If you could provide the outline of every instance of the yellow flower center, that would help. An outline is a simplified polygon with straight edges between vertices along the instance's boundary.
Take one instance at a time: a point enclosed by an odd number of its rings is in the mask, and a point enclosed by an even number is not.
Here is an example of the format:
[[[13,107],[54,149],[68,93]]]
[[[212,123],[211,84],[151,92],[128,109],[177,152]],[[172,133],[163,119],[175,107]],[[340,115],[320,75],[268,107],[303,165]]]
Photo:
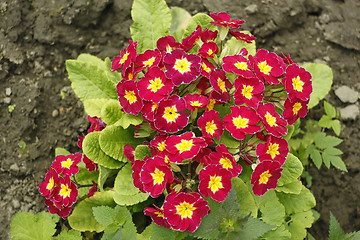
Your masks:
[[[46,187],[46,189],[51,190],[54,186],[55,183],[53,178],[50,178],[48,183]]]
[[[216,123],[215,125],[214,120],[212,120],[208,122],[207,121],[205,129],[207,133],[210,133],[208,134],[213,135],[215,131],[217,128]]]
[[[176,59],[176,61],[174,67],[174,68],[182,74],[186,73],[184,72],[189,72],[190,70],[191,62],[187,61],[186,57],[181,59]]]
[[[248,127],[248,125],[249,119],[245,118],[243,118],[240,116],[236,117],[234,117],[233,120],[233,124],[239,129]]]
[[[147,66],[152,66],[155,60],[155,57],[151,57],[151,58],[143,62],[144,65]]]
[[[155,111],[156,107],[157,109],[158,103],[153,103],[152,106],[152,111]]]
[[[301,92],[303,91],[303,87],[304,83],[303,80],[302,82],[299,76],[296,76],[298,77],[292,79],[292,83],[294,90]]]
[[[275,144],[270,143],[270,144],[267,151],[265,152],[268,154],[270,154],[272,159],[273,159],[277,156],[275,155],[279,155],[280,154],[278,150],[279,148],[279,144],[273,143]]]
[[[210,99],[209,102],[208,107],[207,105],[207,109],[210,111],[211,109],[212,111],[216,102],[216,100],[214,99]]]
[[[128,100],[130,104],[132,104],[137,101],[137,99],[135,95],[135,93],[136,92],[132,91],[125,90],[125,94],[124,97]]]
[[[270,127],[277,126],[278,126],[276,122],[276,118],[273,116],[268,112],[267,112],[265,116],[265,118],[267,122],[270,126]]]
[[[293,111],[294,115],[297,115],[299,110],[303,107],[302,106],[301,103],[297,102],[293,105]]]
[[[193,145],[194,147],[193,140],[191,139],[189,140],[181,139],[181,142],[175,145],[175,146],[179,151],[180,154],[186,151],[189,151],[192,147]]]
[[[149,85],[147,88],[147,89],[151,89],[151,91],[155,93],[156,92],[161,88],[164,86],[164,85],[160,78],[156,78],[154,79],[149,81],[150,84]]]
[[[157,184],[162,184],[164,180],[165,173],[161,171],[157,168],[156,167],[154,173],[150,173],[151,177],[152,175],[154,185]]]
[[[164,218],[163,213],[159,211],[155,212],[155,214],[159,217]]]
[[[133,80],[134,76],[132,73],[129,73],[128,75],[128,79],[131,80]]]
[[[241,70],[249,70],[246,62],[236,62],[234,65],[235,67]]]
[[[205,72],[210,73],[211,69],[204,63],[201,64],[203,65],[201,65],[204,71],[207,71]]]
[[[221,158],[219,162],[220,162],[221,165],[222,163],[223,168],[228,169],[230,168],[231,169],[233,168],[232,164],[229,158],[224,157],[222,158]]]
[[[209,49],[208,52],[209,57],[210,56],[214,53],[212,49]]]
[[[120,59],[119,63],[122,64],[128,59],[129,53],[130,52],[126,52],[122,58]]]
[[[258,66],[260,70],[260,72],[264,73],[265,75],[269,75],[272,68],[272,67],[268,65],[266,61],[265,61],[258,63]]]
[[[165,141],[158,143],[158,147],[157,147],[160,152],[161,150],[161,152],[165,150],[166,149],[165,146]]]
[[[177,111],[176,106],[173,106],[169,107],[165,107],[165,111],[163,116],[167,122],[167,123],[174,122],[175,122],[177,118],[179,115],[180,114],[175,111]]]
[[[193,206],[195,204],[191,204],[189,203],[184,201],[184,202],[180,204],[175,206],[177,212],[176,213],[181,216],[181,219],[188,218],[192,219],[193,211],[197,208]]]
[[[61,188],[59,194],[59,195],[63,197],[63,198],[70,197],[71,189],[67,186],[69,185],[61,184]]]
[[[218,190],[223,188],[222,181],[221,183],[222,177],[220,176],[213,175],[215,176],[211,176],[210,179],[208,187],[211,191],[215,194]]]
[[[201,107],[202,105],[203,104],[198,101],[190,101],[191,106],[197,107]]]
[[[269,172],[269,170],[268,170],[264,172],[260,175],[259,182],[259,184],[267,184],[268,181],[271,176],[272,176]]]
[[[222,92],[226,92],[225,81],[224,81],[219,78],[218,77],[217,83],[219,87]]]
[[[252,97],[253,86],[247,85],[243,85],[242,94],[244,97],[250,100]]]
[[[67,158],[66,161],[62,161],[61,164],[62,167],[65,168],[70,169],[71,166],[73,162],[70,158]]]

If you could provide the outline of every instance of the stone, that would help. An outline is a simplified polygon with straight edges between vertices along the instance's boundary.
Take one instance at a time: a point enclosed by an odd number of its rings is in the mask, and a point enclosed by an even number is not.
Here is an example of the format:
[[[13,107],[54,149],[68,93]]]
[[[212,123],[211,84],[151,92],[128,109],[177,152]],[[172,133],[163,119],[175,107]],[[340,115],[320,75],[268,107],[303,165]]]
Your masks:
[[[355,120],[358,115],[359,117],[360,112],[359,107],[357,105],[353,104],[339,110],[341,117],[344,120]]]
[[[54,118],[58,116],[59,115],[59,111],[56,109],[52,111],[52,117],[54,117]]]
[[[347,103],[356,103],[359,98],[359,93],[356,91],[345,85],[342,86],[335,90],[335,94],[342,102]]]
[[[20,204],[19,200],[15,199],[14,200],[13,198],[12,203],[14,209],[19,209],[20,208]]]
[[[11,165],[10,168],[11,171],[18,172],[20,170],[19,166],[15,163]]]
[[[255,14],[258,10],[258,6],[256,4],[252,4],[250,5],[245,8],[245,12],[250,15],[253,14]]]
[[[4,103],[6,104],[10,104],[11,102],[11,98],[9,97],[5,97],[3,100]]]
[[[6,96],[10,96],[12,93],[12,91],[10,87],[5,89]]]

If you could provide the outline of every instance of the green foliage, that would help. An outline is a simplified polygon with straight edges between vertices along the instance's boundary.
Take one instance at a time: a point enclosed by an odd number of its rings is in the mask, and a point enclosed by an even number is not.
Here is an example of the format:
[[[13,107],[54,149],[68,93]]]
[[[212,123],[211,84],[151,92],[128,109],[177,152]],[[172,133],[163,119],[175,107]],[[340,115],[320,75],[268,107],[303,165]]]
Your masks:
[[[240,212],[245,215],[247,215],[251,214],[251,216],[256,217],[257,217],[258,209],[257,204],[256,206],[255,200],[251,191],[247,185],[239,178],[233,178],[232,181],[237,198],[239,203]]]
[[[151,229],[151,240],[175,240],[176,238],[177,232],[174,231],[170,229],[167,229],[163,227],[156,224],[154,224]]]
[[[236,37],[231,37],[224,45],[223,51],[221,52],[220,59],[221,63],[224,56],[236,55],[239,54],[239,53],[242,48],[246,48],[248,52],[247,58],[250,55],[255,56],[256,52],[256,44],[254,40],[252,43],[247,43],[244,41],[240,41],[235,38]],[[251,35],[252,34],[248,31],[240,31],[240,32]]]
[[[85,111],[89,116],[94,117],[100,117],[101,119],[101,111],[103,106],[110,100],[114,100],[115,99],[101,98],[96,98],[92,99],[87,99],[83,101]]]
[[[131,13],[132,18],[134,22],[130,28],[131,36],[134,41],[138,41],[137,52],[141,53],[148,49],[152,49],[156,48],[156,43],[159,38],[169,34],[168,28],[169,29],[171,25],[171,15],[170,10],[164,0],[134,0]]]
[[[302,186],[302,188],[299,194],[287,194],[282,192],[278,192],[276,193],[278,197],[280,202],[284,205],[286,213],[289,214],[308,211],[309,210],[314,207],[315,207],[316,203],[315,199],[312,193],[304,186]]]
[[[55,149],[55,156],[62,155],[66,155],[64,156],[71,154],[70,152],[63,148],[58,147],[56,148]]]
[[[120,126],[126,129],[130,126],[130,124],[134,125],[138,125],[142,123],[143,121],[142,117],[138,115],[139,116],[137,116],[130,114],[123,114],[121,118],[115,123],[116,126]]]
[[[111,99],[105,103],[101,109],[101,119],[108,125],[114,124],[115,123],[126,114],[120,110],[122,109],[122,108],[118,100],[115,100]]]
[[[64,230],[58,235],[57,235],[55,239],[58,240],[81,240],[83,239],[81,235],[81,232],[80,232],[72,229],[68,231]]]
[[[56,231],[55,226],[56,228],[56,223],[59,219],[58,216],[53,216],[52,214],[45,212],[41,212],[36,215],[30,212],[18,212],[13,216],[10,229],[11,239],[16,240],[46,240],[50,239],[54,235]]]
[[[150,148],[146,145],[138,145],[135,149],[135,151],[134,156],[135,160],[142,160],[146,157],[144,156],[151,156],[151,152]]]
[[[325,112],[326,114],[322,116],[320,120],[319,121],[319,126],[325,128],[330,129],[332,128],[336,135],[339,136],[341,129],[341,124],[339,120],[334,118],[338,117],[339,115],[335,108],[331,104],[326,101],[324,101],[324,106]]]
[[[285,184],[292,183],[290,182],[296,181],[301,174],[303,170],[303,167],[301,163],[297,157],[290,153],[289,153],[285,162],[283,166],[282,165],[283,170],[281,174],[281,176],[279,180],[278,179],[278,184],[279,186],[283,186]]]
[[[330,217],[329,236],[329,240],[359,240],[360,238],[360,231],[349,233],[345,234],[341,227],[339,223],[336,219],[334,215],[330,211]]]
[[[171,13],[172,19],[171,26],[169,29],[170,33],[175,37],[176,41],[181,41],[182,37],[189,22],[191,18],[191,14],[184,9],[179,7],[172,7],[171,9]]]
[[[97,171],[94,171],[90,172],[84,167],[79,167],[79,172],[73,177],[75,178],[77,183],[83,185],[92,185],[92,181],[93,181],[97,182],[99,174]],[[91,187],[80,187],[82,188],[78,188],[78,197],[80,198],[86,196],[87,196]]]
[[[183,38],[184,37],[186,37],[196,30],[197,26],[200,25],[203,31],[204,30],[207,28],[209,28],[209,30],[213,31],[217,30],[217,27],[209,23],[214,20],[208,15],[203,13],[197,13],[196,15],[192,16],[185,30]]]
[[[118,172],[118,170],[116,169],[111,169],[104,167],[100,165],[99,167],[99,171],[98,184],[97,184],[100,191],[104,191],[103,187],[107,179],[117,174]]]

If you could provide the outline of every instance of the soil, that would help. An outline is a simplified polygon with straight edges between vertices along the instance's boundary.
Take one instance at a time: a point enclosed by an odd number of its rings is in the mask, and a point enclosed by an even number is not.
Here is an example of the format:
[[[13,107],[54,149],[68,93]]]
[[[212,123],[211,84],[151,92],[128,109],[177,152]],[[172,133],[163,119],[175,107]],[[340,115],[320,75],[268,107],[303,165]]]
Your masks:
[[[32,211],[36,213],[45,209],[44,200],[37,191],[39,184],[43,179],[47,169],[54,159],[54,151],[56,147],[62,147],[72,152],[78,151],[76,144],[78,135],[88,127],[82,104],[73,93],[65,69],[65,59],[75,58],[81,53],[91,53],[101,58],[117,56],[130,38],[129,28],[132,23],[130,13],[132,0],[60,0],[56,1],[40,0],[0,0],[0,130],[0,154],[1,158],[0,173],[0,239],[9,239],[9,226],[12,216],[19,211]],[[289,53],[295,62],[319,62],[328,64],[334,72],[334,84],[332,90],[326,99],[338,108],[347,106],[334,96],[334,89],[346,85],[360,92],[360,2],[356,0],[244,0],[240,1],[224,0],[167,0],[168,6],[181,6],[193,14],[199,12],[226,11],[234,18],[246,19],[243,29],[250,30],[257,38],[257,46],[278,53]],[[342,157],[348,168],[348,173],[341,172],[333,168],[309,169],[313,179],[312,190],[317,200],[316,210],[322,215],[309,232],[317,239],[326,239],[328,234],[329,212],[332,211],[346,232],[360,230],[360,121],[359,116],[354,120],[343,120],[341,137],[345,141],[339,146],[344,153]]]

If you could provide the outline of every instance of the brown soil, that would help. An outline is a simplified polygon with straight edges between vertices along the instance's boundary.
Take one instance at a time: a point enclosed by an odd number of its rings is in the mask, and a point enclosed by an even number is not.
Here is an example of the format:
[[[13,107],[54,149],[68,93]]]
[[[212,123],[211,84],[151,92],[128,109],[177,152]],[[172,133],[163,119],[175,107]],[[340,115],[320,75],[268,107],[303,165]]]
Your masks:
[[[88,127],[81,103],[76,97],[70,87],[64,64],[66,59],[75,58],[81,53],[91,53],[101,58],[117,56],[130,37],[129,28],[132,22],[130,16],[131,0],[60,0],[56,1],[40,0],[0,0],[0,130],[0,154],[1,158],[0,173],[0,239],[9,239],[9,226],[12,216],[18,211],[31,211],[38,212],[46,209],[42,198],[37,191],[37,187],[42,180],[48,167],[54,159],[54,149],[59,146],[73,152],[77,151],[76,144],[77,136]],[[244,0],[240,1],[224,0],[168,0],[168,5],[183,7],[191,13],[215,11],[226,11],[234,18],[239,18],[247,21],[243,28],[255,34],[258,46],[278,53],[290,53],[295,62],[324,62],[332,68],[334,73],[334,89],[341,85],[346,85],[360,91],[360,2],[356,0]],[[345,173],[332,169],[309,169],[313,179],[312,190],[317,200],[316,210],[321,213],[321,217],[310,231],[317,239],[326,239],[328,233],[329,211],[333,212],[346,232],[360,230],[360,134],[359,130],[360,122],[359,116],[356,120],[343,121],[341,137],[345,140],[340,146],[344,153],[343,158],[350,172]],[[343,107],[347,105],[340,102],[332,91],[326,99],[337,107]],[[14,109],[10,112],[9,107]]]

